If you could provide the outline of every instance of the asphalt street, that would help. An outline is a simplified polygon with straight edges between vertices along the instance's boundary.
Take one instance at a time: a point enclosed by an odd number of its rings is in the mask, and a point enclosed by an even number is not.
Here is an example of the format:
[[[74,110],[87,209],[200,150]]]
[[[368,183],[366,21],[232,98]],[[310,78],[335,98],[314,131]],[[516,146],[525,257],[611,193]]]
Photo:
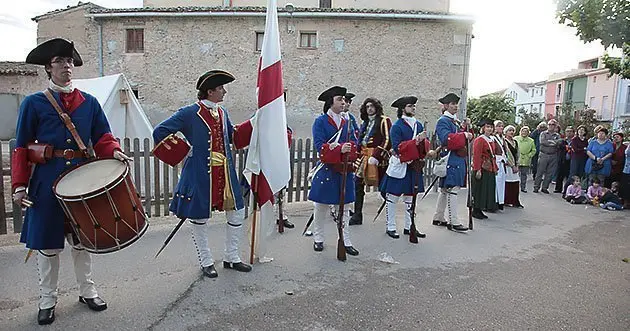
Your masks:
[[[286,204],[286,213],[298,227],[270,236],[267,255],[274,258],[273,262],[256,264],[252,273],[240,273],[220,267],[225,225],[219,222],[211,226],[210,243],[218,268],[219,277],[213,280],[201,277],[189,230],[185,225],[158,259],[155,254],[176,222],[174,218],[153,219],[149,230],[138,242],[119,252],[94,256],[93,276],[100,294],[110,305],[106,311],[96,313],[77,302],[77,290],[69,253],[62,254],[57,320],[49,327],[37,326],[37,276],[35,258],[24,264],[25,249],[17,243],[16,235],[0,236],[0,330],[330,330],[630,330],[630,264],[622,260],[630,257],[630,211],[612,212],[589,206],[568,205],[557,195],[526,193],[521,199],[526,209],[509,208],[475,224],[475,230],[463,234],[430,225],[436,197],[433,193],[418,205],[418,228],[429,235],[417,245],[409,243],[406,235],[394,241],[385,235],[384,214],[375,223],[371,220],[380,202],[376,193],[369,193],[363,225],[351,227],[352,241],[361,254],[342,263],[336,260],[336,228],[332,222],[326,226],[327,241],[323,253],[312,252],[312,239],[300,235],[313,206],[305,202]],[[460,218],[466,218],[465,199],[460,199]],[[398,210],[398,225],[402,234],[402,202]],[[382,262],[384,256],[393,259],[395,263]],[[243,245],[243,258],[249,249]]]

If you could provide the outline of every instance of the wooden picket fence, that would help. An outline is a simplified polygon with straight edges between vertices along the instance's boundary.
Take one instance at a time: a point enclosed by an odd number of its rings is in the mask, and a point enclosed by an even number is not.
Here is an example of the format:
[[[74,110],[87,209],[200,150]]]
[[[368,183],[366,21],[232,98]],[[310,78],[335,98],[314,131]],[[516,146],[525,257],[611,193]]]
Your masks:
[[[121,141],[124,152],[133,158],[130,169],[132,178],[143,203],[145,211],[149,217],[168,216],[169,212],[168,208],[180,174],[180,165],[172,167],[160,162],[151,152],[154,143],[147,138],[143,140],[126,138]],[[308,193],[310,186],[308,179],[308,173],[317,164],[317,152],[310,138],[293,140],[290,148],[291,178],[285,194],[288,203],[308,200]],[[10,184],[12,153],[15,147],[15,140],[11,139],[9,143],[9,161],[0,152],[0,164],[9,164],[8,168],[2,168],[2,175],[3,179],[0,183],[0,207],[0,234],[7,234],[8,224],[12,222],[13,232],[17,233],[21,231],[23,220],[23,209],[12,202]],[[242,180],[247,150],[239,150],[234,153],[235,163],[240,182]],[[432,172],[432,161],[428,161],[425,170],[425,187],[431,183],[433,177]],[[377,187],[369,187],[367,191],[376,191]]]

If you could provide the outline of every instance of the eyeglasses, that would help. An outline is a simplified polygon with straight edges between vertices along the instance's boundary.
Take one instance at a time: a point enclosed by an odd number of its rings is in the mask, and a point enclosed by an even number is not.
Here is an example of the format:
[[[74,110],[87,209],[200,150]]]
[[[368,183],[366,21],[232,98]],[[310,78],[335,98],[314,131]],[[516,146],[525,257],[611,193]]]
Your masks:
[[[66,63],[70,65],[74,65],[74,59],[70,57],[68,58],[63,58],[61,57],[56,59],[50,62],[53,64],[66,64]]]

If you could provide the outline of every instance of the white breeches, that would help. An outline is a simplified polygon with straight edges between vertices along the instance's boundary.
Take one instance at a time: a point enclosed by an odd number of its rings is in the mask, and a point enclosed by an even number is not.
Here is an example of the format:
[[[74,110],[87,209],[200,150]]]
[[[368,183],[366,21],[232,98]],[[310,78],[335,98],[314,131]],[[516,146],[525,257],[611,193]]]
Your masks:
[[[324,242],[324,224],[333,221],[331,213],[331,206],[334,210],[338,210],[338,205],[331,205],[318,203],[314,202],[313,238],[315,242]],[[352,202],[351,204],[345,204],[344,209],[343,222],[343,226],[344,246],[352,246],[351,239],[349,231],[349,220],[350,218],[349,211],[353,206]]]
[[[224,212],[227,220],[224,257],[224,261],[236,263],[241,262],[239,251],[239,245],[242,235],[242,226],[245,215],[244,209],[234,210]],[[209,219],[191,219],[190,222],[192,237],[197,253],[199,261],[201,267],[206,267],[215,264],[208,244],[209,225],[207,224]]]
[[[58,293],[58,279],[60,263],[59,255],[64,249],[51,249],[49,250],[40,250],[37,256],[37,260],[39,279],[39,287],[40,291],[39,306],[40,309],[47,309],[55,306],[57,301]],[[91,278],[92,263],[91,256],[80,244],[73,241],[72,237],[69,233],[66,237],[67,241],[71,246],[71,253],[73,261],[76,279],[79,286],[79,295],[85,298],[94,298],[98,296],[94,283]]]

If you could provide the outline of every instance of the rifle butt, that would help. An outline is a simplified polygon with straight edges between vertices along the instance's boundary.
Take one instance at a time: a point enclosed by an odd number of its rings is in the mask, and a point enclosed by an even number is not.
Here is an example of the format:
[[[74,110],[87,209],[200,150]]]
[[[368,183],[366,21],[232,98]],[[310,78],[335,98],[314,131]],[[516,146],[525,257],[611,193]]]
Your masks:
[[[345,241],[341,238],[339,238],[337,244],[337,259],[340,261],[346,261],[347,258],[346,253],[344,242]]]
[[[418,243],[417,230],[414,222],[413,221],[410,227],[409,242],[412,243],[416,244]]]

